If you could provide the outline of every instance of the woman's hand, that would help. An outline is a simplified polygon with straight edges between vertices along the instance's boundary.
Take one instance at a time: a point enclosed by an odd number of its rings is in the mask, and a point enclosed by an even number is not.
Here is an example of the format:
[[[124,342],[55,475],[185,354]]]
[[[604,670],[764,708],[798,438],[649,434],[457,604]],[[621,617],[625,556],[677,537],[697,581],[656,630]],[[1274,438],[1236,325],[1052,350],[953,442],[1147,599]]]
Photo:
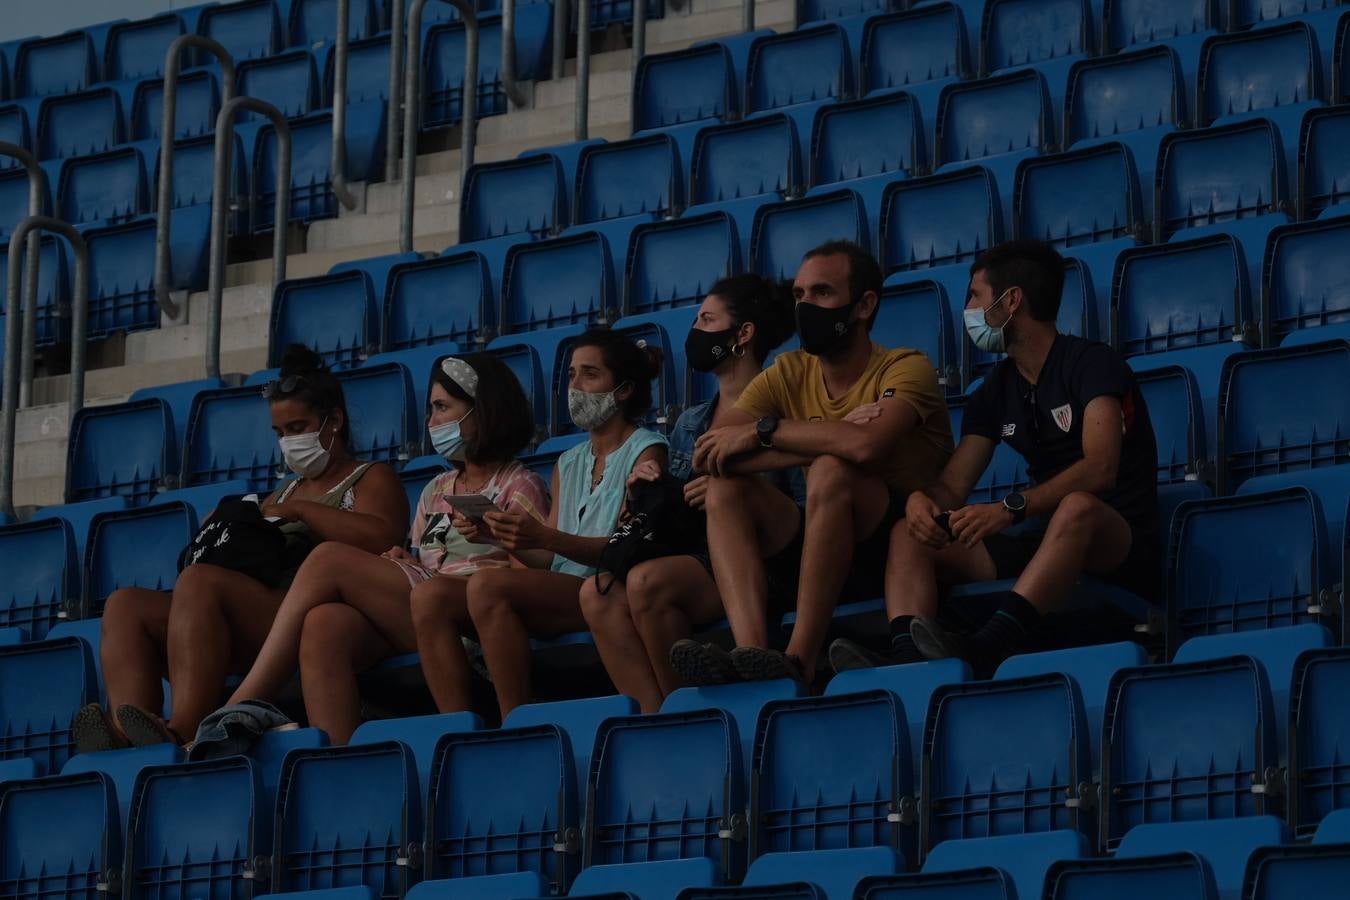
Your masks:
[[[263,517],[280,519],[286,522],[303,522],[301,501],[289,501],[284,503],[265,505],[260,510]]]
[[[486,544],[492,542],[493,536],[482,520],[468,518],[455,512],[452,516],[452,524],[462,537],[471,544]]]
[[[402,546],[394,546],[382,554],[382,557],[388,559],[398,562],[402,562],[417,563],[418,559],[411,554]]]
[[[709,476],[703,475],[687,481],[684,487],[684,500],[693,509],[702,511],[705,507],[707,489]]]
[[[632,469],[626,483],[626,487],[630,489],[639,482],[654,482],[660,480],[663,473],[661,466],[652,459],[639,461]]]
[[[515,511],[485,513],[484,520],[496,544],[511,552],[526,550],[546,549],[545,542],[550,528],[526,513]]]

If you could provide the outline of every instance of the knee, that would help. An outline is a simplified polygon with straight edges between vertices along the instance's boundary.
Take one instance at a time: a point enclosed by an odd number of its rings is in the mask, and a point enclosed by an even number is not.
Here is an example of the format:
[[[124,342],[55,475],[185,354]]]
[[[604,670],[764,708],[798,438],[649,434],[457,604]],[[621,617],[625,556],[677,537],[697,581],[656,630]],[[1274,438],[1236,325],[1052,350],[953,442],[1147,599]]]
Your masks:
[[[410,594],[410,612],[415,631],[420,634],[438,629],[446,623],[444,598],[437,578],[433,577],[414,586]]]
[[[330,670],[335,660],[343,655],[339,651],[344,645],[350,632],[349,608],[341,604],[324,604],[309,611],[303,622],[300,645],[300,661],[302,669],[319,670]]]
[[[1097,520],[1097,515],[1104,505],[1102,501],[1091,493],[1080,491],[1065,495],[1051,517],[1048,530],[1060,536],[1071,535],[1085,536],[1090,534]]]
[[[667,606],[670,599],[669,580],[660,576],[659,566],[641,565],[631,571],[627,582],[628,594],[628,603],[633,618],[644,618]]]
[[[932,549],[918,540],[909,531],[906,523],[903,519],[893,527],[890,535],[889,546],[889,557],[897,561],[912,561],[918,559],[930,558],[936,554]]]
[[[316,546],[305,558],[296,574],[296,581],[303,580],[312,583],[318,579],[329,580],[338,580],[350,559],[350,554],[355,551],[353,547],[333,541],[326,541]]]
[[[191,565],[182,571],[174,585],[173,596],[175,613],[185,609],[197,608],[203,603],[215,603],[224,589],[224,580],[223,575],[229,571],[213,565],[199,563]]]
[[[582,613],[588,625],[594,630],[610,619],[618,608],[624,606],[617,591],[611,589],[607,594],[601,594],[594,577],[585,579],[578,596]],[[610,577],[604,572],[600,577],[605,578]]]
[[[807,505],[846,501],[849,497],[854,469],[851,464],[835,456],[825,455],[816,458],[809,467],[807,473]]]
[[[105,602],[104,612],[101,621],[101,631],[103,639],[107,640],[110,636],[122,633],[135,626],[139,618],[134,601],[135,594],[129,589],[118,589],[111,593]]]
[[[470,577],[466,600],[469,614],[477,629],[481,630],[501,621],[511,610],[509,588],[514,576],[509,568],[482,569]]]
[[[746,490],[746,481],[740,477],[719,477],[708,479],[705,495],[705,513],[710,516],[717,516],[731,509],[739,508]]]

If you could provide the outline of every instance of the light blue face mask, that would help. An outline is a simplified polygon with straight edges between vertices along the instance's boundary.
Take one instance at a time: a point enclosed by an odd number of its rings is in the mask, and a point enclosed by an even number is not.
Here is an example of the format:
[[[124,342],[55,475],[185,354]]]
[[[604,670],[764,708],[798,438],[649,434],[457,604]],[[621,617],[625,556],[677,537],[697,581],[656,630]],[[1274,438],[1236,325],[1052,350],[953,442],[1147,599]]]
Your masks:
[[[998,306],[1012,289],[1011,287],[985,309],[966,309],[963,314],[965,328],[973,344],[978,348],[987,352],[998,354],[1006,351],[1005,329],[1012,316],[1000,327],[991,326],[986,319],[987,312]]]
[[[464,457],[464,446],[465,440],[461,432],[460,423],[474,411],[471,407],[460,419],[434,426],[429,426],[428,431],[433,447],[438,454],[449,461],[462,461]]]

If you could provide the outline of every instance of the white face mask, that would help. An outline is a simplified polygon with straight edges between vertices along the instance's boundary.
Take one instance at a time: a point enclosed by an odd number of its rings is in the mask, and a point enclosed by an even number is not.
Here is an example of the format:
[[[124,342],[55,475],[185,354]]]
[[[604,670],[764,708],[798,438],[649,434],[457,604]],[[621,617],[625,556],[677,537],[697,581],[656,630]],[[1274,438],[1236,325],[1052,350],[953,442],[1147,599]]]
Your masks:
[[[332,439],[328,448],[324,448],[320,441],[320,435],[327,420],[326,416],[318,431],[297,435],[287,436],[279,438],[279,445],[286,465],[294,473],[305,478],[314,478],[323,473],[331,460]]]
[[[583,430],[589,432],[602,426],[613,418],[618,413],[618,402],[614,396],[619,388],[607,392],[591,393],[575,389],[569,389],[568,396],[569,413],[574,423]]]
[[[465,440],[461,430],[460,423],[472,413],[472,408],[459,419],[446,423],[428,427],[428,433],[434,448],[439,455],[449,461],[461,461],[465,459],[465,453],[464,448]]]
[[[994,327],[987,322],[986,315],[988,311],[999,305],[1011,290],[1011,287],[985,309],[966,309],[963,314],[965,328],[973,344],[978,348],[990,353],[1003,353],[1006,349],[1006,340],[1005,331],[1011,316],[1002,326]]]

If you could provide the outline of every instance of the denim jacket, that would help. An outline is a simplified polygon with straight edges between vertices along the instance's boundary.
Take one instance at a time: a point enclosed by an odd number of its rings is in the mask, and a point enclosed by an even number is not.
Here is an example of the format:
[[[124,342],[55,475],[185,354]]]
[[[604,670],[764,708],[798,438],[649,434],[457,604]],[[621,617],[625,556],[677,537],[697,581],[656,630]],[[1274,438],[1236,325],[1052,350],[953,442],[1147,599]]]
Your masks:
[[[693,453],[696,440],[710,428],[718,398],[715,396],[710,400],[690,406],[678,418],[669,436],[668,469],[672,476],[683,481],[689,480],[693,474]],[[765,473],[770,482],[792,498],[801,507],[805,507],[805,478],[802,468],[794,468]]]

